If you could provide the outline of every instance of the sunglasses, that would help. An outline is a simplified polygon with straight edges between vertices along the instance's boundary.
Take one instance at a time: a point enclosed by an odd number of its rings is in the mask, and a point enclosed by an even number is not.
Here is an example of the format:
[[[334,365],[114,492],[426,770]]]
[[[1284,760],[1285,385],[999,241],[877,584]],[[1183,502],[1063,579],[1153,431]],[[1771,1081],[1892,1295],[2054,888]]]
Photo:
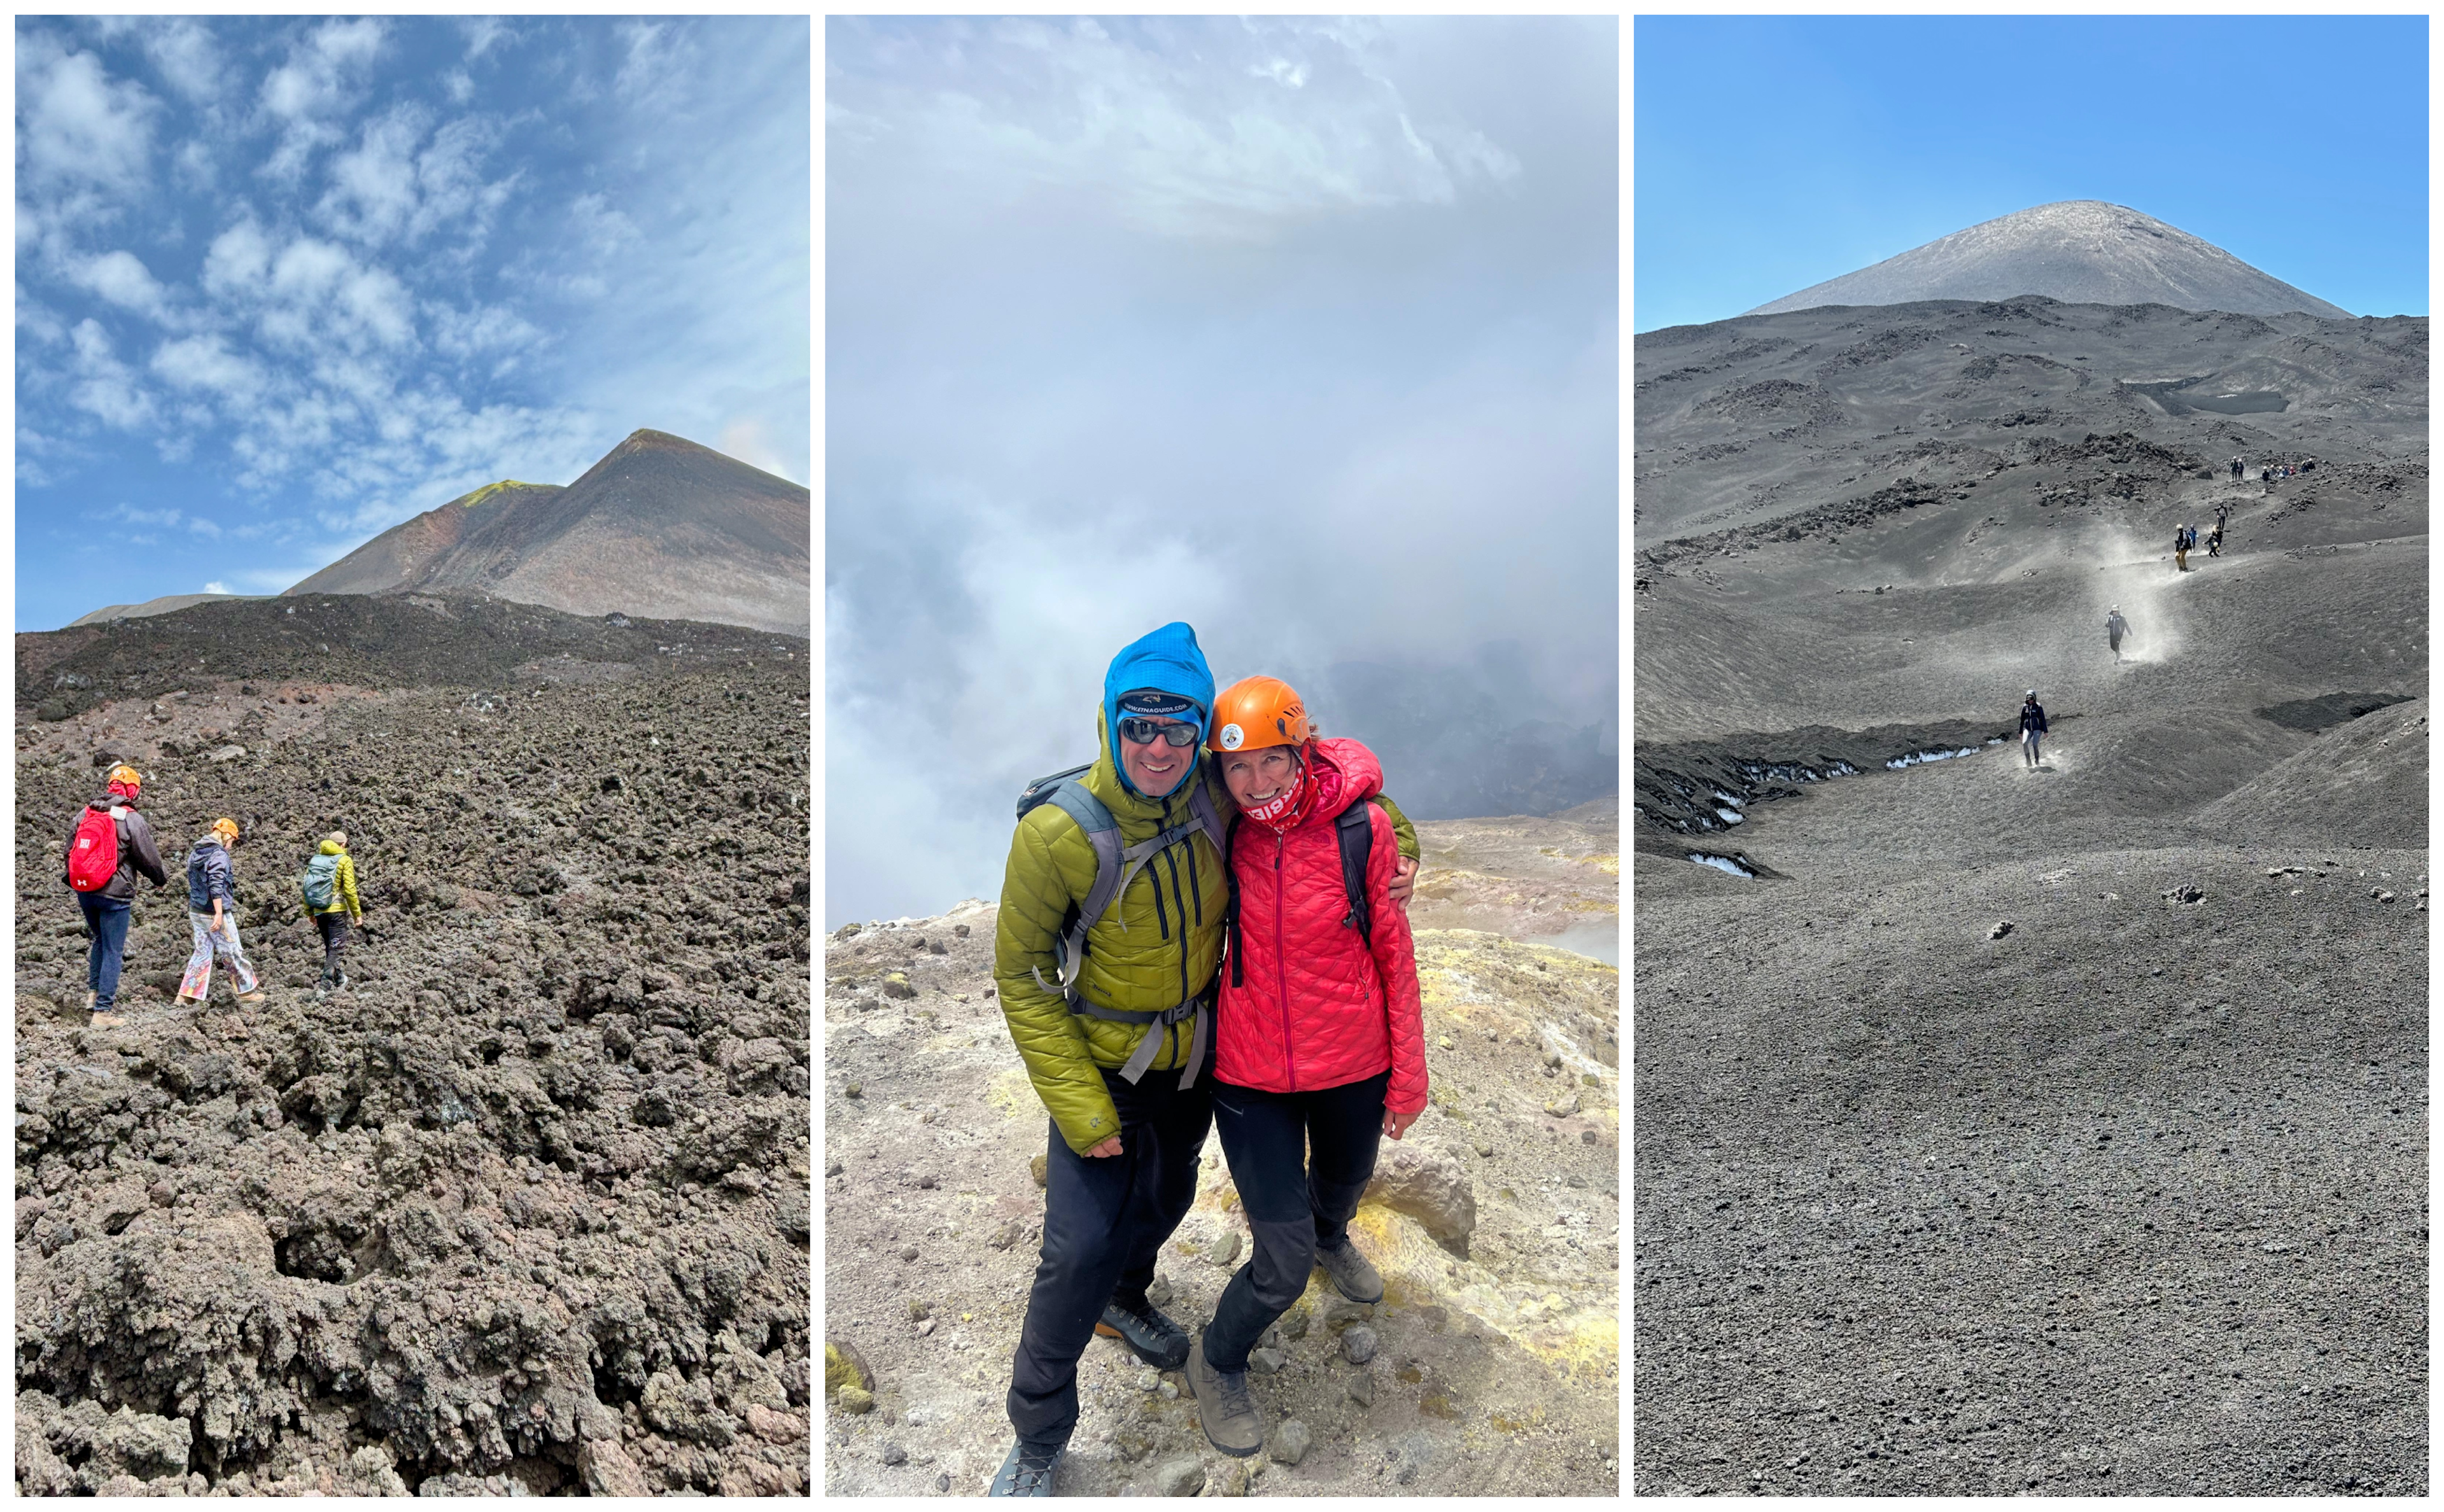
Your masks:
[[[1172,747],[1178,747],[1194,745],[1198,738],[1198,728],[1194,724],[1160,722],[1148,717],[1128,717],[1120,720],[1119,728],[1122,738],[1131,744],[1142,746],[1151,744],[1159,738]]]

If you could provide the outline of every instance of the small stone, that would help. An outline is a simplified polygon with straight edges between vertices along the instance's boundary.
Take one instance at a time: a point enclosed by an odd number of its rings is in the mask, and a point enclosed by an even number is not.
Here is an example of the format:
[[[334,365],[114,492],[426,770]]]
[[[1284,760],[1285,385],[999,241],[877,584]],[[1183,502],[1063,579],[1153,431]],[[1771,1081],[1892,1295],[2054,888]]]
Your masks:
[[[935,1327],[935,1319],[928,1318],[916,1323],[916,1333],[920,1337],[930,1337]]]
[[[1140,1371],[1137,1376],[1135,1383],[1138,1390],[1148,1392],[1154,1392],[1161,1383],[1160,1373],[1149,1368]]]
[[[1303,1339],[1309,1330],[1310,1315],[1307,1305],[1302,1301],[1294,1306],[1281,1318],[1277,1325],[1281,1338],[1291,1341]]]
[[[1599,1143],[1599,1138],[1595,1132],[1591,1130],[1581,1130],[1580,1139],[1583,1144],[1592,1146]]]
[[[1030,1159],[1029,1168],[1034,1184],[1041,1189],[1047,1188],[1048,1155],[1039,1153]]]
[[[1241,1245],[1240,1235],[1236,1229],[1227,1230],[1220,1240],[1215,1243],[1209,1254],[1210,1262],[1217,1267],[1226,1268],[1232,1266],[1237,1261]]]
[[[1581,1104],[1579,1095],[1574,1091],[1553,1103],[1546,1105],[1546,1114],[1557,1118],[1565,1118],[1575,1116],[1580,1110]]]
[[[1177,1399],[1179,1393],[1178,1387],[1173,1382],[1169,1380],[1163,1380],[1157,1390],[1158,1396],[1166,1400]]]
[[[1248,1370],[1258,1374],[1276,1374],[1286,1363],[1286,1356],[1279,1351],[1271,1348],[1260,1347],[1250,1351],[1248,1359]]]
[[[1363,1364],[1372,1359],[1378,1349],[1378,1337],[1372,1328],[1361,1324],[1350,1327],[1341,1336],[1344,1355],[1351,1363]]]
[[[1491,1157],[1494,1152],[1494,1146],[1490,1140],[1477,1140],[1474,1146],[1476,1152],[1482,1157]]]
[[[1437,1047],[1444,1050],[1450,1050],[1454,1048],[1454,1042],[1447,1035],[1439,1035],[1436,1040]]]
[[[2396,894],[2389,890],[2379,890],[2372,894],[2379,903],[2389,903],[2395,900]]]
[[[893,972],[884,977],[881,986],[882,995],[887,998],[900,1000],[914,1000],[917,995],[917,989],[912,986],[905,972]]]
[[[947,1472],[936,1475],[935,1485],[937,1493],[948,1494],[952,1484],[952,1478]]]
[[[898,1253],[898,1258],[903,1262],[913,1262],[917,1258],[919,1252],[917,1246],[911,1245],[902,1247]]]
[[[1374,1315],[1373,1305],[1336,1298],[1327,1303],[1324,1319],[1328,1326],[1337,1326],[1355,1321],[1370,1319]]]
[[[1151,1304],[1157,1307],[1168,1305],[1175,1298],[1172,1284],[1166,1276],[1157,1275],[1147,1288],[1147,1296]]]
[[[1375,1379],[1371,1372],[1360,1371],[1348,1378],[1346,1385],[1346,1393],[1349,1399],[1363,1407],[1371,1406],[1375,1393]]]
[[[995,1230],[988,1243],[996,1250],[1008,1250],[1016,1244],[1023,1230],[1021,1224],[1015,1220],[1005,1220]]]
[[[1988,938],[1991,940],[1998,940],[2011,933],[2014,927],[2010,920],[1999,920],[1990,928]]]
[[[1559,1051],[1547,1051],[1545,1056],[1544,1062],[1547,1067],[1558,1071],[1564,1065],[1564,1059]]]
[[[908,1458],[906,1450],[897,1443],[884,1445],[880,1457],[882,1465],[895,1466],[905,1464]]]
[[[930,1304],[923,1300],[912,1298],[906,1304],[907,1315],[912,1321],[922,1321],[932,1315]]]
[[[862,1089],[861,1082],[851,1081],[845,1085],[843,1092],[845,1097],[852,1099],[861,1098]]]
[[[960,939],[966,939],[971,937],[971,926],[964,924],[960,924],[954,927],[954,934]]]
[[[840,1389],[833,1400],[841,1411],[855,1415],[861,1415],[872,1411],[875,1404],[872,1394],[861,1387],[847,1386]]]
[[[1184,1454],[1165,1460],[1153,1471],[1156,1493],[1167,1497],[1194,1497],[1205,1486],[1206,1473],[1201,1458],[1194,1454]]]
[[[837,1158],[830,1158],[826,1163],[824,1173],[825,1178],[835,1177],[843,1173],[844,1168],[843,1163]]]
[[[1296,1418],[1287,1418],[1276,1427],[1269,1448],[1269,1457],[1276,1463],[1292,1466],[1299,1465],[1312,1446],[1312,1435],[1305,1426]]]

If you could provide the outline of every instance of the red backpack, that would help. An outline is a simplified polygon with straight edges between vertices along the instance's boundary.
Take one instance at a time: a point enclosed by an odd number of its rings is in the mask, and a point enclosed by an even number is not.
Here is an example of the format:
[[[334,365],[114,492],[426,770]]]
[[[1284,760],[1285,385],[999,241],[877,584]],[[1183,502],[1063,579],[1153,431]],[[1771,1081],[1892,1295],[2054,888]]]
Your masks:
[[[87,807],[73,837],[69,855],[68,875],[71,887],[79,893],[95,893],[106,887],[118,871],[120,863],[118,827],[114,813]]]

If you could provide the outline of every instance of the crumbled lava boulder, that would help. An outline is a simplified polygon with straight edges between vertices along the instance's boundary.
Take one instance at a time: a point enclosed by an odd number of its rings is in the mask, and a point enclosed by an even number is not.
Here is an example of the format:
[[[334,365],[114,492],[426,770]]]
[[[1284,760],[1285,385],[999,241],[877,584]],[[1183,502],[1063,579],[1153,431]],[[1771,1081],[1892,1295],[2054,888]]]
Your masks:
[[[1457,1257],[1468,1258],[1470,1238],[1476,1225],[1476,1204],[1472,1178],[1456,1155],[1442,1148],[1405,1141],[1384,1142],[1376,1171],[1361,1200],[1379,1203],[1414,1217],[1438,1244]]]
[[[18,1491],[28,1496],[155,1489],[242,1495],[805,1494],[809,1398],[806,643],[658,620],[557,635],[546,611],[483,609],[454,621],[419,608],[306,597],[290,621],[312,635],[223,647],[166,615],[131,636],[19,637],[20,671],[39,653],[162,704],[168,723],[144,724],[148,703],[88,702],[18,748],[16,1230]],[[83,945],[52,859],[69,819],[95,788],[89,747],[121,741],[146,776],[145,810],[174,865],[214,814],[238,818],[239,923],[268,997],[237,1009],[221,979],[201,1012],[168,1001],[190,941],[180,893],[139,894],[117,1028],[25,1013],[28,993],[81,1001]],[[322,832],[347,829],[366,905],[343,995],[314,1000],[321,946],[295,898],[295,876]],[[521,673],[546,648],[600,641],[640,658],[617,674],[581,658]],[[190,727],[205,720],[243,736],[248,758],[213,765]],[[339,662],[361,674],[315,681],[309,705],[296,681]],[[500,644],[465,638],[498,618]]]

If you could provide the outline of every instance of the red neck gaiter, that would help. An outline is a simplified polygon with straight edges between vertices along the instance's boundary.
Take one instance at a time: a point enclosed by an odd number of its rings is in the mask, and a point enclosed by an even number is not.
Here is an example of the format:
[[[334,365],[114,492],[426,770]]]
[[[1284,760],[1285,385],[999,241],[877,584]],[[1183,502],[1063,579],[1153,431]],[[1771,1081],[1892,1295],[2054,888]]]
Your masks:
[[[1248,818],[1265,825],[1278,834],[1286,834],[1305,820],[1313,808],[1317,793],[1311,753],[1303,753],[1298,776],[1289,789],[1265,803],[1241,810]]]

